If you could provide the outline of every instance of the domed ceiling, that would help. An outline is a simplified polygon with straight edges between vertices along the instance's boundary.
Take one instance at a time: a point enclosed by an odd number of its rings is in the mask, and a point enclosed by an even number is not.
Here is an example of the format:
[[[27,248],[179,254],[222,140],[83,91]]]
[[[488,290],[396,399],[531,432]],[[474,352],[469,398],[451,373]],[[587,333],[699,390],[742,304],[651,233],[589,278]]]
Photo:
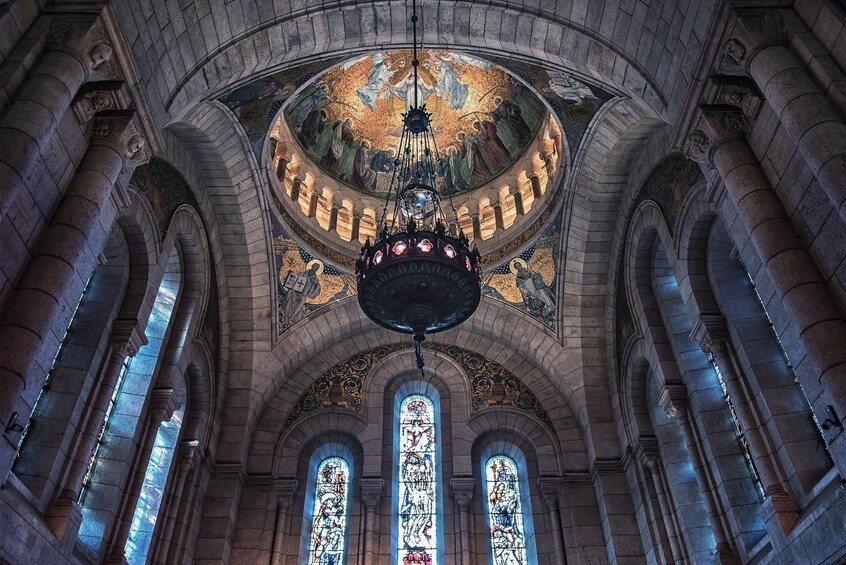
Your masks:
[[[240,123],[259,163],[267,167],[270,235],[273,245],[271,261],[275,281],[277,329],[280,335],[316,311],[355,295],[354,260],[362,243],[375,235],[377,215],[383,206],[390,152],[397,148],[401,116],[413,94],[409,51],[391,51],[352,58],[336,57],[299,65],[247,82],[218,98]],[[561,71],[509,59],[432,51],[422,53],[420,95],[432,113],[439,150],[455,173],[451,193],[461,227],[483,253],[482,295],[529,314],[553,332],[557,331],[553,288],[559,283],[564,219],[558,211],[565,198],[565,179],[592,120],[613,94]]]
[[[411,51],[404,50],[367,55],[332,68],[294,97],[284,111],[285,121],[309,159],[335,180],[367,193],[385,194],[388,189],[394,153],[400,142],[402,115],[414,101],[415,92]],[[446,191],[456,194],[480,187],[510,168],[535,138],[546,114],[544,104],[520,82],[500,68],[472,56],[440,51],[422,51],[420,55],[418,98],[434,116],[432,122],[438,150],[448,167]]]

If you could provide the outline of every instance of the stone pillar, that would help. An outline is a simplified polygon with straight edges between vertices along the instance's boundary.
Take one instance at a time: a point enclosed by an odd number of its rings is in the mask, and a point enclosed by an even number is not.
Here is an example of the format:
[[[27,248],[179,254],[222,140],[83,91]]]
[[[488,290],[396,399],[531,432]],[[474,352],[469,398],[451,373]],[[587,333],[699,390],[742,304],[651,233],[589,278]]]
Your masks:
[[[772,455],[765,444],[750,408],[748,399],[741,386],[736,364],[731,357],[733,352],[728,342],[728,335],[723,317],[719,315],[701,315],[694,325],[690,335],[691,339],[699,343],[704,352],[712,354],[715,362],[723,378],[727,393],[744,435],[757,472],[768,501],[778,516],[785,532],[790,530],[798,517],[798,507],[792,496],[785,489],[779,478],[773,462]]]
[[[145,478],[145,474],[159,428],[163,422],[169,420],[177,406],[173,389],[154,389],[151,395],[151,402],[148,419],[148,424],[145,430],[140,450],[140,456],[136,458],[136,463],[129,479],[129,488],[126,494],[127,498],[126,503],[122,508],[122,514],[112,537],[111,550],[105,563],[112,565],[121,565],[126,563],[125,548],[131,527],[132,520],[136,510]]]
[[[190,534],[191,521],[196,510],[195,505],[195,499],[202,483],[204,471],[208,472],[208,459],[198,449],[196,458],[189,476],[187,491],[180,501],[176,522],[179,526],[171,537],[166,557],[163,562],[168,564],[179,562],[184,550],[185,543]]]
[[[301,190],[302,184],[302,179],[298,177],[295,177],[292,182],[292,188],[290,196],[291,200],[296,203],[298,202]]]
[[[77,502],[89,461],[96,447],[98,436],[103,425],[108,407],[127,357],[133,357],[141,346],[147,343],[146,337],[138,327],[136,320],[117,320],[112,327],[112,340],[109,357],[88,412],[84,418],[81,426],[77,433],[78,441],[69,462],[70,467],[57,491],[57,494],[46,513],[47,520],[56,535],[61,538],[65,535],[68,522],[74,523],[77,514],[81,515]]]
[[[276,494],[277,498],[277,508],[276,523],[272,545],[271,560],[271,565],[283,565],[286,559],[285,544],[285,538],[289,528],[290,514],[297,488],[297,481],[294,479],[276,479],[273,484],[273,490]]]
[[[33,405],[72,312],[70,304],[75,303],[83,288],[87,275],[93,271],[111,226],[101,223],[101,214],[107,206],[117,178],[129,160],[142,153],[144,139],[128,127],[132,111],[110,111],[96,118],[92,125],[92,140],[45,235],[38,254],[32,258],[0,322],[0,380],[4,385],[0,405],[0,418],[5,423],[12,413],[31,414]],[[15,446],[6,439],[0,446],[0,482],[4,481],[11,466]]]
[[[668,558],[666,562],[682,563],[687,561],[687,556],[680,546],[678,532],[673,528],[672,534],[669,530],[669,525],[673,523],[674,509],[668,498],[666,490],[664,486],[664,479],[659,457],[657,453],[644,453],[641,458],[642,467],[645,471],[653,485],[659,505],[660,510],[663,517],[664,527],[671,554]]]
[[[564,543],[562,524],[558,496],[559,492],[564,485],[560,479],[542,478],[538,482],[541,494],[550,522],[550,534],[555,552],[556,557],[554,562],[561,565],[567,565],[566,550]]]
[[[701,162],[712,162],[722,178],[727,196],[737,209],[739,224],[749,235],[750,240],[763,263],[788,315],[796,325],[808,359],[815,369],[814,382],[803,383],[808,391],[823,385],[827,403],[834,405],[838,413],[846,414],[846,332],[846,322],[837,313],[838,309],[830,297],[814,261],[799,239],[776,194],[770,185],[746,140],[742,114],[733,106],[703,106],[702,129],[694,131],[689,137],[691,155]],[[840,465],[846,465],[841,458]]]
[[[518,217],[521,217],[525,215],[525,210],[524,208],[522,194],[518,188],[513,191],[513,195],[515,207],[515,212]]]
[[[473,477],[454,477],[451,481],[451,488],[453,496],[458,511],[459,521],[459,528],[458,543],[460,551],[460,565],[470,565],[474,562],[470,559],[472,558],[470,518],[471,510],[470,506],[472,502],[474,485]]]
[[[199,442],[196,440],[182,441],[177,450],[176,458],[177,462],[176,481],[167,498],[167,504],[163,504],[160,515],[164,518],[163,522],[164,526],[154,538],[154,545],[149,553],[150,563],[168,563],[167,557],[173,537],[177,516],[181,509],[181,505],[186,479],[191,471],[199,460],[200,456],[198,448]]]
[[[309,200],[309,204],[307,213],[307,217],[314,218],[316,214],[318,204],[319,196],[317,192],[313,190],[310,195]]]
[[[339,209],[337,205],[333,205],[331,208],[328,229],[329,231],[336,230],[338,222]]]
[[[479,214],[473,214],[472,217],[472,222],[473,240],[481,240],[481,227]]]
[[[112,48],[107,44],[92,40],[94,20],[89,17],[56,21],[51,27],[47,45],[41,59],[33,68],[9,105],[0,124],[0,182],[0,223],[4,221],[10,207],[25,187],[42,151],[50,141],[61,119],[84,82],[99,69],[106,67],[112,55]]]
[[[846,219],[846,125],[837,111],[786,43],[779,16],[774,10],[764,10],[762,15],[744,15],[739,18],[735,34],[724,47],[724,60],[732,70],[738,70],[751,76],[803,157],[835,209],[845,221]]]
[[[529,178],[530,180],[533,196],[535,200],[541,199],[542,195],[539,176],[533,173]]]
[[[717,504],[714,491],[704,469],[704,463],[701,458],[698,442],[690,421],[686,404],[680,393],[672,394],[669,388],[665,388],[658,401],[664,408],[669,418],[677,420],[680,426],[692,460],[694,471],[703,499],[705,503],[716,544],[716,551],[715,562],[723,564],[739,565],[740,562],[735,553],[723,524]]]
[[[358,241],[360,237],[360,231],[361,213],[354,213],[352,217],[351,237],[351,241]]]
[[[376,540],[378,539],[376,513],[380,506],[382,494],[384,489],[384,480],[380,478],[364,478],[360,479],[361,499],[365,511],[364,528],[364,535],[360,545],[361,549],[359,553],[361,557],[361,561],[362,565],[369,565],[377,562],[379,554]]]

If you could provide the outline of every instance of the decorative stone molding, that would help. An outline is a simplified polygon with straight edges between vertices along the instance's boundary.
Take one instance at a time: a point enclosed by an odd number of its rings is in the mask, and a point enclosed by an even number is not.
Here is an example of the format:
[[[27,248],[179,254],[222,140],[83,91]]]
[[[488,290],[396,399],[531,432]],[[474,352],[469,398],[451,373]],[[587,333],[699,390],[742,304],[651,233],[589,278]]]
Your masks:
[[[700,129],[696,129],[687,136],[685,149],[685,153],[694,161],[700,164],[710,166],[710,160],[709,155],[711,147],[711,139],[705,132]]]
[[[137,320],[119,319],[113,323],[112,328],[111,340],[113,349],[124,356],[133,357],[142,346],[146,345],[148,341],[144,332],[138,325]]]

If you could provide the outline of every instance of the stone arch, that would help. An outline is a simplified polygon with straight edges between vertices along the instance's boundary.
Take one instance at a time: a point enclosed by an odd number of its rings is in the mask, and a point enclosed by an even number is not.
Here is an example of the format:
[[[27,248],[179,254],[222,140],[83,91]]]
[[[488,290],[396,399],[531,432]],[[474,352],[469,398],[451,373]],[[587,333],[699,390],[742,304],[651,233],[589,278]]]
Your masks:
[[[637,100],[655,115],[660,114],[667,101],[664,89],[641,60],[623,45],[618,45],[605,34],[599,32],[600,21],[580,22],[579,10],[590,12],[585,4],[576,8],[575,20],[571,22],[545,10],[538,10],[516,2],[500,2],[483,6],[468,2],[448,3],[437,0],[422,1],[423,41],[429,49],[457,49],[471,54],[500,56],[518,60],[540,58],[551,68],[568,71],[583,77],[600,77],[608,86]],[[411,30],[407,20],[407,7],[376,0],[359,6],[359,10],[347,10],[339,5],[316,10],[294,10],[278,7],[279,14],[255,14],[260,19],[249,28],[241,28],[237,34],[221,38],[217,46],[197,45],[198,57],[182,76],[163,79],[167,89],[164,111],[177,118],[190,108],[191,101],[208,98],[243,83],[246,75],[270,74],[293,62],[310,62],[321,59],[361,54],[386,47],[385,35],[389,33],[389,45],[406,46],[411,43]],[[255,39],[273,45],[267,57],[257,57],[254,44]],[[426,22],[437,22],[437,29],[430,29]]]
[[[309,457],[303,457],[310,449],[314,449],[325,441],[339,442],[345,445],[354,446],[353,453],[357,453],[359,458],[356,465],[360,474],[364,461],[364,452],[359,437],[366,427],[366,423],[362,417],[345,410],[335,409],[315,413],[304,418],[293,427],[278,437],[273,454],[271,477],[286,477],[285,469],[298,469],[305,458],[306,462]]]

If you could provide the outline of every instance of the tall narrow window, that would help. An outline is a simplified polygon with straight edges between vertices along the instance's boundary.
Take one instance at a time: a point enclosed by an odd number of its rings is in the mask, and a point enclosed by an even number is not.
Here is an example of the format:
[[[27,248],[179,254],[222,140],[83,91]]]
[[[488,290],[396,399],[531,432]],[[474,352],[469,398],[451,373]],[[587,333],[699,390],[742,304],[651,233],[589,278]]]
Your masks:
[[[723,376],[717,364],[713,353],[708,353],[708,358],[716,374],[726,403],[732,416],[732,420],[736,437],[743,453],[744,459],[759,496],[762,499],[766,497],[760,478],[754,463],[748,443],[735,409],[734,403],[729,393]]]
[[[165,346],[173,313],[176,307],[181,286],[181,277],[178,254],[174,249],[165,276],[161,282],[146,327],[147,344],[139,349],[132,361],[125,364],[112,396],[101,431],[84,480],[84,488],[80,496],[83,518],[79,534],[80,543],[89,551],[97,553],[106,533],[107,526],[114,520],[115,506],[114,501],[123,496],[124,486],[115,482],[122,481],[131,481],[131,476],[123,475],[125,453],[119,449],[103,449],[107,445],[131,444],[142,425],[141,413]],[[130,563],[136,563],[135,547],[128,543],[126,547],[126,555]],[[141,559],[146,559],[146,548]],[[137,472],[131,468],[127,473]]]
[[[412,394],[404,399],[400,407],[399,425],[398,492],[398,526],[397,565],[435,565],[437,561],[438,522],[437,517],[437,478],[435,412],[433,403],[428,397],[418,394]]]
[[[315,480],[312,519],[307,565],[339,565],[344,562],[347,525],[348,492],[350,481],[350,468],[345,460],[337,456],[324,459],[319,465]]]
[[[20,436],[14,457],[15,461],[20,457],[22,451],[36,413],[43,395],[50,390],[51,385],[57,366],[61,359],[62,354],[68,344],[68,338],[72,328],[77,319],[80,307],[89,291],[93,277],[93,275],[88,278],[74,309],[67,327],[63,335],[58,349],[52,361],[50,368],[45,376],[45,379],[34,404],[29,418],[27,420],[25,427]]]
[[[485,468],[486,479],[485,484],[485,495],[490,533],[492,560],[493,565],[522,565],[527,563],[527,533],[524,526],[523,509],[518,470],[516,463],[511,458],[504,455],[496,455],[488,459]]]
[[[146,562],[163,497],[182,421],[182,410],[174,412],[170,420],[162,423],[158,430],[147,468],[125,548],[128,565],[142,565]]]

